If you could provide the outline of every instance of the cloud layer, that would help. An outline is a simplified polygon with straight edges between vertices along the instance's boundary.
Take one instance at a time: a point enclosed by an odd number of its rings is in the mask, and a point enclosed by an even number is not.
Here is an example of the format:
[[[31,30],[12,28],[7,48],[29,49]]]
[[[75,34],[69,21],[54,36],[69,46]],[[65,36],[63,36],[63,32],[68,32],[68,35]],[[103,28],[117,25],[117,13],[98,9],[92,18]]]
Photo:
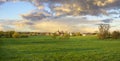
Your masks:
[[[12,21],[8,20],[0,21],[0,25],[1,23],[0,28],[1,26],[0,30],[9,30],[24,31],[30,31],[45,32],[54,32],[59,30],[62,31],[76,32],[80,31],[78,32],[93,32],[97,30],[97,28],[95,26],[96,24],[103,23],[103,22],[95,20],[91,21],[92,20],[88,20],[82,17],[78,17],[80,16],[76,17],[68,16],[69,17],[54,18],[55,19],[51,18],[51,19],[49,18],[43,19],[40,21],[32,21],[26,20]]]
[[[38,20],[49,17],[56,17],[61,16],[59,17],[64,16],[71,15],[75,16],[84,15],[101,15],[101,14],[105,15],[109,15],[109,12],[108,14],[107,10],[114,9],[119,9],[120,7],[120,0],[0,0],[0,5],[8,1],[15,1],[13,2],[18,1],[27,1],[31,3],[37,7],[37,9],[29,13],[24,14],[21,16],[25,19],[32,20]]]
[[[25,31],[49,31],[51,32],[59,30],[69,31],[74,32],[79,31],[83,32],[85,31],[87,32],[92,31],[92,32],[96,30],[98,28],[94,26],[97,24],[104,23],[117,23],[113,20],[120,17],[120,0],[0,0],[0,5],[1,5],[6,2],[13,1],[13,2],[20,1],[26,1],[32,3],[34,6],[35,4],[36,9],[28,13],[22,14],[21,17],[26,20],[17,21],[9,22],[11,21],[6,21],[0,22],[0,29],[8,30],[9,29],[14,29],[18,31],[20,30]],[[5,23],[6,25],[3,24]],[[98,18],[99,17],[101,18]]]
[[[28,15],[24,16],[23,14],[23,18],[28,19],[32,19],[32,20],[34,19],[30,17],[32,16],[36,16],[40,18],[37,19],[36,17],[34,20],[39,20],[39,19],[48,17],[48,13],[49,14],[51,18],[51,16],[54,17],[58,17],[70,15],[76,16],[83,15],[101,15],[101,14],[105,15],[109,15],[109,13],[107,13],[107,10],[114,9],[112,8],[116,9],[115,8],[119,9],[120,3],[119,4],[120,0],[35,0],[31,2],[36,6],[37,7],[39,8],[34,12],[29,13],[27,13],[32,15]],[[42,12],[47,13],[47,15],[43,14],[35,14],[33,13],[37,13],[35,12],[40,13]]]

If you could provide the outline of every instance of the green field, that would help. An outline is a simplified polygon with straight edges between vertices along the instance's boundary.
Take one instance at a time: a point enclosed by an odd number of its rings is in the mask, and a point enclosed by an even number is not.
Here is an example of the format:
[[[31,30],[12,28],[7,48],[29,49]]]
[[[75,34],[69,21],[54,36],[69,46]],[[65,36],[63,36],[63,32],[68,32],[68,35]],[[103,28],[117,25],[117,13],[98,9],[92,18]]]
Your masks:
[[[120,39],[116,40],[112,39],[102,40],[97,39],[95,36],[88,36],[72,37],[69,39],[52,39],[51,37],[47,36],[31,36],[33,37],[25,38],[0,38],[0,61],[120,61]]]

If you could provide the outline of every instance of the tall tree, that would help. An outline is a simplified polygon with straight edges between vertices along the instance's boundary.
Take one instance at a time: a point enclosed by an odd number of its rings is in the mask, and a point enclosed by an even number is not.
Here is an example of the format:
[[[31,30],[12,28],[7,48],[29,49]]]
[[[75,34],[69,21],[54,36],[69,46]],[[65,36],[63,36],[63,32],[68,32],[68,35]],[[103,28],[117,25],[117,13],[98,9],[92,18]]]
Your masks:
[[[110,30],[110,25],[108,24],[101,24],[97,27],[99,28],[99,32],[98,37],[101,39],[105,39],[109,37],[110,37],[109,28]]]

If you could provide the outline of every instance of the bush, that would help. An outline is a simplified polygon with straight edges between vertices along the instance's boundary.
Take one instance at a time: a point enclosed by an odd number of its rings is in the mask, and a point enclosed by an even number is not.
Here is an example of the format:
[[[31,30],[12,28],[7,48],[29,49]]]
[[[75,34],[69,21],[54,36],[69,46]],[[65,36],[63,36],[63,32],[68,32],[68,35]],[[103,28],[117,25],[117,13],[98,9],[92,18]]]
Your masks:
[[[0,34],[1,37],[11,38],[15,31],[9,31],[5,32],[1,31]]]
[[[81,36],[83,35],[79,32],[76,32],[75,35],[77,36]]]
[[[4,33],[3,31],[0,31],[0,37],[2,37]]]
[[[65,34],[60,38],[67,39],[71,38],[69,37],[71,36],[67,33],[63,33]]]
[[[20,35],[21,38],[25,38],[30,37],[28,35],[24,34]]]
[[[98,33],[98,35],[97,35],[99,39],[103,39],[106,38],[102,36],[105,34]]]
[[[108,33],[98,33],[98,38],[101,39],[106,39],[110,37]]]
[[[16,32],[14,31],[8,31],[10,37],[11,39],[12,35]]]
[[[11,37],[9,32],[5,32],[4,35],[4,37],[9,38]]]
[[[110,36],[114,39],[116,39],[120,38],[120,32],[119,31],[115,31],[111,33],[113,34]]]
[[[11,36],[14,38],[19,38],[20,36],[21,35],[17,32],[13,32],[15,33]]]
[[[98,33],[98,35],[97,35],[99,39],[105,39],[110,38],[110,33],[106,32],[102,33]]]

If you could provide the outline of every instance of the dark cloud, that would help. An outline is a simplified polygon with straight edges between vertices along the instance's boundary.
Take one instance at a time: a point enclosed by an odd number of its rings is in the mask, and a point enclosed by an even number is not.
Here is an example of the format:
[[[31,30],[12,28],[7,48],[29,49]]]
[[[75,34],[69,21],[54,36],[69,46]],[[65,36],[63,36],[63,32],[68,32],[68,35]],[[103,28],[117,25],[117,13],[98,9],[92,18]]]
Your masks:
[[[112,19],[105,19],[103,20],[102,21],[102,22],[106,23],[110,23],[114,20]]]
[[[111,13],[107,13],[108,10],[113,9],[120,9],[120,0],[0,0],[0,4],[2,4],[7,1],[27,1],[35,5],[38,9],[38,11],[36,13],[32,12],[28,15],[22,15],[23,18],[30,20],[40,20],[44,18],[51,17],[67,16],[68,15],[76,16],[83,15],[102,15],[100,14],[104,15],[108,15]],[[37,14],[42,12],[40,11],[43,10],[44,12],[45,13],[40,14]],[[50,15],[49,16],[45,14],[43,14],[46,13]]]
[[[46,11],[46,12],[49,10],[45,10],[47,4],[47,9],[48,7],[50,11],[49,11],[52,16],[53,18],[53,16],[57,18],[58,17],[70,15],[76,16],[83,15],[102,15],[100,14],[104,15],[108,15],[111,13],[107,13],[108,10],[117,8],[118,10],[120,7],[119,8],[120,4],[120,0],[37,0],[33,1],[33,4],[39,8],[41,6],[45,7],[42,9]]]
[[[36,11],[34,12],[33,12],[21,15],[24,19],[32,20],[37,21],[35,20],[40,20],[44,18],[50,17],[51,16],[48,12],[42,11]]]
[[[35,15],[37,14],[33,15],[34,14],[30,15],[27,16],[23,15],[21,16],[24,18],[30,20],[40,20],[46,17],[46,16],[42,14],[40,15]]]

